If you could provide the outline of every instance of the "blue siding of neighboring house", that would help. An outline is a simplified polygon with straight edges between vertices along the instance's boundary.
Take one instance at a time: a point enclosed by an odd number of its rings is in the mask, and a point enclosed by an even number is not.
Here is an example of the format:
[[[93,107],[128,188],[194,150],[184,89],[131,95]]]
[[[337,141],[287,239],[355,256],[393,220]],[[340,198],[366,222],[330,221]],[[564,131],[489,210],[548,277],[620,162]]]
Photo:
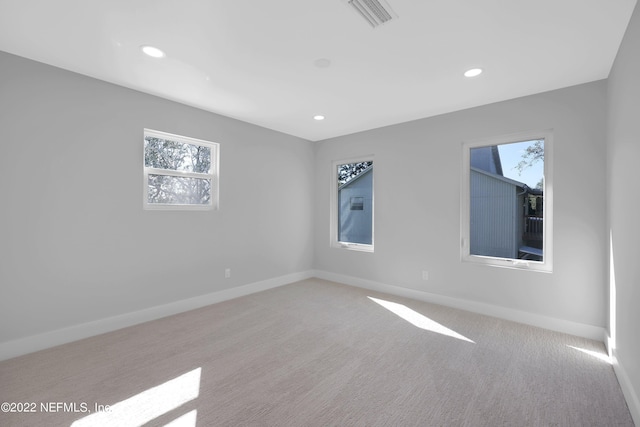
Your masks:
[[[503,175],[501,161],[499,151],[497,146],[486,146],[482,147],[478,147],[470,149],[470,166],[476,168],[498,175]]]
[[[372,230],[373,218],[373,172],[369,170],[341,187],[338,192],[338,201],[339,205],[338,216],[339,229],[338,230],[338,241],[343,242],[366,244],[373,244]],[[362,210],[353,210],[351,206],[358,208],[360,200],[362,197]]]
[[[519,247],[522,243],[522,237],[520,232],[522,223],[521,214],[523,200],[522,196],[518,196],[519,187],[500,176],[473,169],[472,168],[470,178],[470,254],[477,255],[510,258],[517,258]]]

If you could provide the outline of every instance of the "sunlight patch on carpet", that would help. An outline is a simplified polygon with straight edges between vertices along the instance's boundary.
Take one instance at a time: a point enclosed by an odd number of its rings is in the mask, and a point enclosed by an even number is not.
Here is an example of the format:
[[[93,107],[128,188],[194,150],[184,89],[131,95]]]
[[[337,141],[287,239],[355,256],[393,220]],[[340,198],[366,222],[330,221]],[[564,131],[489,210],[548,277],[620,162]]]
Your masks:
[[[140,426],[160,416],[165,414],[198,397],[200,386],[201,368],[197,368],[178,377],[144,391],[129,398],[109,406],[103,411],[93,413],[74,422],[70,427],[127,426]],[[176,426],[195,426],[196,411],[192,411],[174,420]]]
[[[371,297],[366,297],[395,314],[406,321],[421,329],[469,342],[475,344],[475,342],[452,330],[411,309],[405,305]]]
[[[611,358],[606,354],[594,351],[576,347],[569,345],[566,346],[568,347],[581,352],[589,355],[596,358],[609,364],[612,364]]]
[[[167,424],[163,427],[196,427],[197,423],[197,410],[192,410]]]

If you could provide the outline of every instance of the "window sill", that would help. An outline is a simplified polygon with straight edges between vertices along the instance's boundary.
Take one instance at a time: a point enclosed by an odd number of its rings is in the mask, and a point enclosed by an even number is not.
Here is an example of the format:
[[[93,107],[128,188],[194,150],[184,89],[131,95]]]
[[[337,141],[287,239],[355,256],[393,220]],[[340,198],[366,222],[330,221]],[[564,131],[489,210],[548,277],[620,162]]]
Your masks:
[[[333,247],[336,248],[349,250],[362,252],[366,252],[373,253],[374,251],[374,246],[372,245],[360,244],[354,243],[350,243],[336,242],[338,243],[334,243]]]
[[[144,210],[155,211],[211,211],[219,210],[216,206],[212,205],[191,205],[169,204],[156,204],[146,203],[142,206]]]
[[[483,265],[492,267],[539,272],[548,273],[552,273],[551,263],[529,260],[502,258],[474,255],[466,255],[462,257],[462,262],[479,265]]]

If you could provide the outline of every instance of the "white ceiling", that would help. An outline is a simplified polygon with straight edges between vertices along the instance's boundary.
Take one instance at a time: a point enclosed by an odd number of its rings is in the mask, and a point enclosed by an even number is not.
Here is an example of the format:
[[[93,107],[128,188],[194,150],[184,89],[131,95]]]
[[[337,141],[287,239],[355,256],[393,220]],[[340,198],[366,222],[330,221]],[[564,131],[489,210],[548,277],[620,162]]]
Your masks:
[[[606,78],[637,0],[387,0],[399,18],[374,30],[342,0],[0,0],[0,50],[314,141]],[[140,45],[153,45],[167,52],[164,59],[151,59],[140,52]],[[486,70],[481,76],[467,80],[462,73],[473,66]],[[330,66],[322,68],[314,64],[319,59],[330,59]],[[312,119],[317,113],[327,116],[321,123]]]

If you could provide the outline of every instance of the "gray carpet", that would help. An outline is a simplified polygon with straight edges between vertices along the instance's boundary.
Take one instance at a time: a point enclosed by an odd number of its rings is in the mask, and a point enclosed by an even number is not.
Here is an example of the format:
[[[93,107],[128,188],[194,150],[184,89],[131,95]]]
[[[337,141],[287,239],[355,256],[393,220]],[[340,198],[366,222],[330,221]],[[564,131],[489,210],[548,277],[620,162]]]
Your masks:
[[[606,357],[603,343],[431,304],[371,292],[315,279],[301,282],[1,362],[0,367],[0,402],[37,403],[33,413],[0,413],[0,426],[126,426],[130,425],[211,426],[634,426],[611,365],[602,359]],[[94,412],[97,405],[110,405],[110,412]]]

